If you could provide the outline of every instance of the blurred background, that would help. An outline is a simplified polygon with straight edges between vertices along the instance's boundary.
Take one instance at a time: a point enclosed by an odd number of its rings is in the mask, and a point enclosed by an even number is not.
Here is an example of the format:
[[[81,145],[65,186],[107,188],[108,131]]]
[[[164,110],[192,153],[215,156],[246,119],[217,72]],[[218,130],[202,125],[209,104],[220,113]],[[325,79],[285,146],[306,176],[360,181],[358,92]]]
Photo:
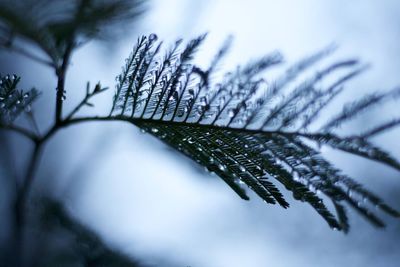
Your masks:
[[[107,245],[150,265],[157,266],[255,267],[262,266],[376,266],[396,267],[400,261],[398,245],[400,238],[400,221],[384,217],[388,225],[384,230],[375,229],[356,214],[350,212],[352,230],[347,235],[330,229],[326,224],[309,206],[294,201],[287,195],[292,207],[287,210],[274,206],[267,206],[252,193],[250,202],[243,201],[218,177],[208,175],[203,169],[154,138],[141,132],[131,125],[116,122],[112,123],[90,123],[71,127],[59,133],[47,146],[37,177],[35,190],[44,191],[63,202],[71,215],[99,235]],[[154,33],[168,44],[180,37],[187,39],[209,31],[205,45],[200,49],[197,63],[206,65],[229,34],[234,35],[234,44],[220,71],[232,69],[237,65],[275,50],[283,52],[288,65],[332,43],[338,44],[340,48],[332,59],[355,57],[373,66],[370,70],[347,85],[347,90],[341,100],[349,100],[369,92],[390,89],[400,84],[400,1],[391,0],[380,1],[364,0],[347,1],[343,0],[328,1],[306,0],[291,1],[253,0],[242,1],[214,0],[193,1],[185,0],[151,0],[145,13],[115,41],[90,43],[74,53],[66,84],[68,92],[64,108],[71,109],[84,95],[87,81],[111,87],[109,93],[97,98],[95,108],[83,110],[83,114],[98,114],[109,110],[115,78],[139,35]],[[395,208],[400,209],[400,188],[399,173],[382,165],[325,149],[324,154],[338,166],[379,195]],[[0,52],[1,73],[16,73],[22,77],[22,88],[36,87],[44,92],[37,104],[36,114],[40,127],[47,127],[52,122],[56,80],[55,76],[48,68],[13,54]],[[357,131],[399,112],[398,106],[388,105],[352,122],[344,131]],[[399,128],[373,139],[400,159]],[[6,164],[17,166],[24,164],[27,155],[19,152]],[[6,185],[0,188],[0,205],[6,207]],[[30,146],[23,138],[13,137],[12,144],[16,146]],[[3,230],[0,238],[8,234]]]

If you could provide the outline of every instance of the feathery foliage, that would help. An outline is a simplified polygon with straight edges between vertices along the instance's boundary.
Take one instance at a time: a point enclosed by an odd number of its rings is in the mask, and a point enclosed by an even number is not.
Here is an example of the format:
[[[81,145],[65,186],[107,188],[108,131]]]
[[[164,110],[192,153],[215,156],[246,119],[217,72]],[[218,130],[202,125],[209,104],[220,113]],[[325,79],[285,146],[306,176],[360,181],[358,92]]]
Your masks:
[[[128,256],[109,248],[99,236],[84,225],[76,221],[58,201],[48,198],[38,199],[36,207],[39,220],[46,229],[46,234],[39,244],[41,245],[40,249],[42,254],[46,254],[46,257],[41,257],[36,265],[37,266],[111,266],[132,267],[145,266],[145,265]],[[63,242],[60,242],[61,237],[63,237]]]
[[[388,100],[397,100],[400,96],[400,87],[387,92],[371,94],[343,106],[342,110],[327,120],[319,130],[313,130],[321,114],[344,90],[344,85],[367,68],[356,60],[344,60],[328,65],[301,83],[297,83],[298,78],[334,51],[335,47],[328,47],[294,64],[275,80],[264,79],[263,73],[283,63],[283,56],[277,51],[238,67],[224,75],[221,81],[214,82],[214,73],[229,49],[233,38],[228,38],[205,70],[193,63],[194,55],[206,38],[205,33],[183,45],[183,40],[178,40],[163,53],[162,43],[158,42],[155,34],[140,37],[117,80],[116,89],[111,108],[107,116],[75,117],[83,106],[93,106],[92,98],[107,90],[98,83],[92,90],[88,82],[85,96],[69,114],[62,114],[66,94],[65,81],[73,52],[89,40],[106,38],[122,29],[143,11],[145,0],[0,0],[0,46],[6,50],[14,51],[51,68],[57,77],[54,123],[43,133],[36,123],[31,106],[40,94],[36,89],[24,91],[18,89],[19,76],[0,76],[0,129],[15,131],[31,140],[33,147],[26,171],[21,177],[15,176],[10,217],[13,231],[6,260],[10,260],[9,266],[57,265],[136,266],[140,264],[107,248],[95,234],[70,218],[58,202],[45,198],[40,201],[44,206],[42,212],[35,208],[29,215],[30,192],[45,144],[64,127],[84,121],[126,121],[151,134],[219,176],[243,199],[248,200],[246,186],[267,203],[288,208],[289,204],[280,188],[285,188],[296,200],[308,203],[333,228],[347,232],[350,226],[347,211],[348,207],[357,211],[375,226],[383,227],[384,223],[375,213],[374,207],[394,217],[400,217],[399,212],[389,206],[379,197],[351,178],[325,159],[319,148],[325,146],[384,164],[400,171],[400,161],[371,142],[371,138],[400,125],[400,118],[394,118],[372,127],[359,135],[342,136],[335,130],[363,112]],[[18,116],[25,112],[34,129],[19,126]],[[37,234],[56,239],[37,248]],[[44,217],[41,222],[37,215]]]
[[[397,119],[379,126],[364,135],[343,137],[332,131],[339,126],[373,105],[379,104],[384,100],[397,98],[400,94],[399,88],[385,93],[377,93],[345,105],[342,111],[326,123],[321,130],[314,132],[308,130],[317,119],[321,111],[343,91],[343,85],[367,68],[356,60],[347,60],[334,63],[318,71],[316,75],[297,85],[291,86],[299,75],[334,51],[334,47],[329,47],[295,64],[274,82],[267,82],[260,76],[266,71],[282,63],[283,57],[278,53],[272,53],[226,74],[221,82],[211,85],[210,78],[216,66],[227,51],[229,42],[223,46],[207,70],[203,70],[192,63],[193,55],[205,39],[205,34],[195,38],[182,47],[182,41],[178,40],[164,55],[159,55],[161,43],[157,43],[156,34],[140,37],[117,80],[116,90],[110,116],[98,119],[110,120],[114,119],[129,121],[181,152],[220,177],[243,199],[249,200],[243,185],[247,186],[267,203],[280,205],[286,209],[289,205],[276,184],[282,184],[296,199],[310,204],[327,222],[334,229],[348,231],[349,225],[344,204],[356,210],[374,225],[381,227],[385,225],[373,212],[371,207],[376,206],[389,215],[399,217],[400,213],[388,206],[378,197],[328,162],[319,151],[319,146],[324,145],[382,163],[400,171],[400,163],[388,153],[371,143],[367,138],[399,124]],[[332,213],[324,203],[324,198],[332,202],[336,215]],[[335,76],[335,82],[322,86],[322,81]],[[337,78],[337,73],[346,73]]]
[[[11,76],[7,75],[2,78],[0,74],[0,124],[9,124],[13,122],[22,112],[29,112],[31,109],[31,104],[39,95],[38,91],[34,88],[26,92],[17,89],[18,81],[19,83],[20,78],[15,75]]]
[[[49,60],[48,64],[52,66],[60,66],[65,53],[93,39],[102,39],[124,26],[128,20],[135,18],[143,12],[144,6],[142,0],[59,0],[55,1],[41,0],[2,0],[0,3],[0,45],[31,56],[14,42],[16,38],[21,38],[28,41],[37,46],[49,58],[44,60]]]

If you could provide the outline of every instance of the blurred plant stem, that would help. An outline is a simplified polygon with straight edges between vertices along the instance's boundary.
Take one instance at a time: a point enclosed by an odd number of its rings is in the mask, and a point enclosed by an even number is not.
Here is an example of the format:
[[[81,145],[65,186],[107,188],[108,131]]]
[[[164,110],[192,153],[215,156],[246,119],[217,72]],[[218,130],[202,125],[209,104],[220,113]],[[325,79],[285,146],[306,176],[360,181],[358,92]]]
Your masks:
[[[53,70],[57,78],[55,102],[54,122],[47,131],[42,134],[36,123],[33,113],[29,112],[29,118],[33,126],[33,130],[12,124],[6,124],[0,123],[0,129],[12,130],[31,140],[33,145],[32,151],[23,177],[17,185],[13,198],[11,220],[13,221],[12,240],[11,266],[27,266],[34,262],[27,258],[28,248],[27,241],[27,232],[31,214],[31,193],[35,178],[47,141],[64,126],[69,124],[73,116],[80,108],[86,104],[89,98],[105,90],[98,85],[91,93],[88,85],[86,98],[69,114],[63,117],[63,103],[66,98],[67,89],[65,87],[65,83],[70,61],[74,51],[89,41],[97,39],[105,39],[114,40],[115,33],[126,27],[126,26],[144,12],[143,0],[108,0],[104,1],[86,0],[63,0],[59,1],[37,0],[26,0],[22,1],[1,0],[0,5],[0,45],[7,50],[18,53],[26,57],[49,67]],[[45,54],[45,58],[40,57],[16,41],[18,38],[24,43],[31,43]],[[58,162],[62,161],[61,156],[57,156]]]

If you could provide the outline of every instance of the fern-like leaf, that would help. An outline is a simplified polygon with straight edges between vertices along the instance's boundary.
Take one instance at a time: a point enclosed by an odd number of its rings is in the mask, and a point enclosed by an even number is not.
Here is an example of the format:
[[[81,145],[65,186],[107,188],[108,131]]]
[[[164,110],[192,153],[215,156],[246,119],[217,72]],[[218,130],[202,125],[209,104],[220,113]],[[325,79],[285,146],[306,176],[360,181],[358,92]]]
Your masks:
[[[365,70],[365,66],[359,64],[357,60],[345,60],[327,66],[305,81],[296,85],[294,80],[305,70],[331,53],[334,49],[329,47],[297,63],[275,82],[267,82],[260,77],[263,72],[280,64],[284,58],[278,53],[272,53],[226,74],[221,82],[212,85],[210,80],[216,65],[228,48],[225,44],[206,71],[191,63],[195,51],[204,40],[205,35],[199,36],[180,49],[181,41],[177,42],[162,58],[157,58],[161,45],[156,45],[155,34],[139,39],[121,74],[117,79],[116,94],[108,120],[116,119],[129,121],[181,152],[220,177],[243,199],[250,199],[243,188],[244,184],[266,202],[272,204],[277,203],[286,209],[289,205],[275,183],[279,183],[292,192],[295,199],[309,203],[327,222],[331,227],[346,232],[350,229],[344,204],[356,210],[374,225],[382,228],[383,222],[370,210],[371,206],[376,206],[389,215],[399,217],[400,213],[388,206],[378,197],[328,162],[318,150],[318,146],[324,145],[389,165],[400,171],[400,163],[388,153],[371,143],[367,138],[398,125],[398,120],[383,124],[360,136],[341,137],[331,131],[367,108],[384,100],[399,94],[397,89],[388,93],[371,95],[346,106],[341,113],[326,123],[321,131],[309,133],[308,128],[315,121],[319,114],[343,89],[344,84]],[[324,87],[321,82],[339,71],[347,71],[333,83]],[[336,217],[323,202],[323,195],[331,200],[336,212]]]
[[[16,88],[20,80],[20,78],[15,75],[7,75],[3,77],[0,76],[0,123],[5,125],[10,124],[24,111],[30,111],[32,102],[38,97],[39,93],[35,88],[25,92]]]

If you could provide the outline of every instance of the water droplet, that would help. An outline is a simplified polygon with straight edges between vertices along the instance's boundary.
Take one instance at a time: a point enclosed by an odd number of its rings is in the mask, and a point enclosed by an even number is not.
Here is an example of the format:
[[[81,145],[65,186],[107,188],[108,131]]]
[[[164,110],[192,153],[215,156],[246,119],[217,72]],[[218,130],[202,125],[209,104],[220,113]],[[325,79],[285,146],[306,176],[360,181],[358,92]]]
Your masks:
[[[223,141],[219,139],[217,139],[216,142],[217,144],[222,145],[223,145]]]
[[[64,95],[62,95],[61,100],[64,101],[66,100],[66,96]]]
[[[201,152],[202,151],[204,150],[200,147],[197,147],[197,150]]]
[[[0,108],[4,108],[5,107],[5,103],[1,102],[3,103],[0,103]]]
[[[293,178],[295,181],[299,181],[300,180],[300,176],[298,172],[294,171],[292,174]]]
[[[17,100],[16,103],[18,105],[22,102],[19,100]]]
[[[222,171],[226,171],[226,167],[224,165],[220,164],[219,163],[218,168]]]
[[[203,113],[204,108],[201,106],[197,106],[196,108],[198,113],[201,114]]]
[[[28,92],[23,95],[24,98],[28,98],[29,97],[29,93]]]
[[[215,162],[214,158],[210,157],[209,159],[209,163],[211,163],[211,164]]]
[[[229,109],[228,112],[228,117],[232,118],[233,117],[235,116],[235,109]]]
[[[151,128],[151,132],[153,133],[157,133],[160,131],[156,128]]]
[[[173,100],[177,101],[179,97],[179,95],[178,91],[174,91],[170,97],[169,100],[171,101],[175,101]]]
[[[315,193],[316,191],[316,189],[311,183],[308,187],[310,191]]]
[[[240,171],[245,172],[246,170],[246,168],[244,166],[240,165],[239,167]]]
[[[244,148],[249,148],[249,145],[248,144],[244,144]]]
[[[140,129],[140,132],[144,134],[145,132],[146,134],[146,130],[144,129]]]
[[[348,190],[348,192],[347,193],[350,198],[353,196],[353,191],[352,190]]]
[[[150,34],[148,38],[149,38],[149,41],[153,42],[157,40],[158,38],[158,37],[155,33],[151,33],[153,34]]]

